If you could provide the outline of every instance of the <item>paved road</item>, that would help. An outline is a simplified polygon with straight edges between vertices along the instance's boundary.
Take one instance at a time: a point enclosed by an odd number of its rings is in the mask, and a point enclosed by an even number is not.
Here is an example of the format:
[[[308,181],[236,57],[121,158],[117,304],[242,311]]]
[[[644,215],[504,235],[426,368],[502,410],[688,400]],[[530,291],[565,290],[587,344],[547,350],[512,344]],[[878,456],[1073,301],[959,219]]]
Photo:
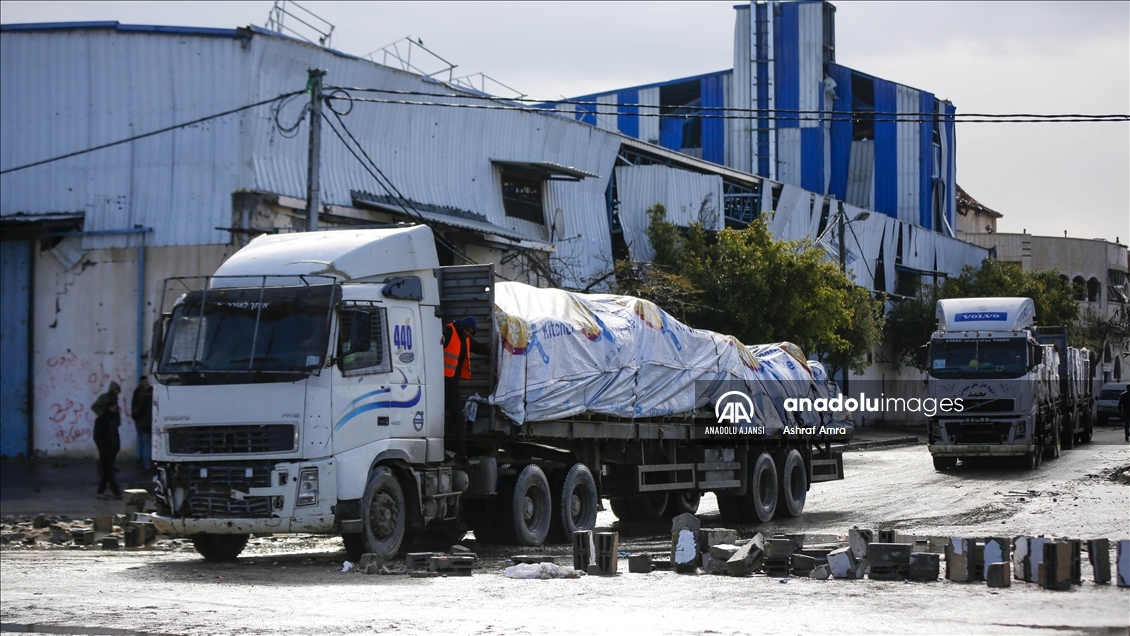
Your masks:
[[[7,627],[59,625],[80,628],[66,633],[112,633],[107,628],[163,634],[327,634],[364,632],[502,634],[614,633],[620,634],[873,633],[924,634],[995,633],[1057,633],[1126,634],[1130,625],[1130,590],[1087,583],[1069,592],[1051,592],[1023,582],[996,591],[979,584],[885,582],[692,576],[661,572],[585,578],[578,580],[528,581],[506,579],[501,572],[507,549],[478,549],[485,565],[471,578],[420,579],[339,573],[343,556],[338,539],[310,538],[257,538],[238,564],[206,564],[187,548],[110,553],[81,550],[5,550],[0,559],[0,621]],[[1114,469],[1130,465],[1130,447],[1121,443],[1120,430],[1100,429],[1095,443],[1072,451],[1032,472],[1009,466],[979,465],[936,474],[923,445],[848,453],[846,460],[847,480],[813,487],[805,515],[788,523],[739,529],[744,537],[756,531],[842,535],[852,526],[895,529],[905,534],[983,536],[1029,533],[1116,538],[1130,537],[1130,487],[1106,479]],[[610,512],[601,513],[598,524],[621,530],[623,550],[662,550],[666,528],[659,526],[620,526]],[[707,497],[700,511],[705,525],[719,525],[714,499]],[[547,549],[565,557],[565,546]]]

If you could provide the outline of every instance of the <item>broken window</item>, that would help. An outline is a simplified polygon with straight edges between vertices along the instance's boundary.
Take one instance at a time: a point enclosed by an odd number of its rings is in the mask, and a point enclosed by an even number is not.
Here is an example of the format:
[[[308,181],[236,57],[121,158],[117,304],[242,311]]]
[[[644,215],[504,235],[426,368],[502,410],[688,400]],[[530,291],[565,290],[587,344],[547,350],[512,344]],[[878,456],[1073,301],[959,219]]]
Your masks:
[[[875,108],[874,87],[874,79],[853,72],[851,79],[853,141],[868,140],[874,140],[875,136],[874,129],[874,112]]]
[[[701,83],[698,79],[659,87],[660,116],[660,146],[701,158],[702,152],[702,121],[700,115],[702,96]]]
[[[505,216],[520,219],[541,225],[545,225],[545,217],[543,205],[543,181],[538,178],[520,174],[504,169],[501,173],[502,194]]]
[[[1097,302],[1100,300],[1101,290],[1100,284],[1097,278],[1093,277],[1087,281],[1087,300],[1090,302]]]
[[[1072,280],[1073,294],[1074,301],[1084,301],[1086,298],[1086,282],[1082,276],[1077,276]]]

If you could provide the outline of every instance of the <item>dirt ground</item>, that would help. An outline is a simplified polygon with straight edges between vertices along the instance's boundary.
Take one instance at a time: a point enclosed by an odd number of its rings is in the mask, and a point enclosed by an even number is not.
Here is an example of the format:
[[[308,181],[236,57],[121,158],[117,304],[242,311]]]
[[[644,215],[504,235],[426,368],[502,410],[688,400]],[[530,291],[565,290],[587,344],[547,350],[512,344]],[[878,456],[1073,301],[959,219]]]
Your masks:
[[[465,543],[478,552],[481,562],[472,577],[417,578],[340,572],[345,556],[338,538],[308,536],[255,538],[237,564],[203,563],[186,541],[163,539],[143,549],[110,551],[50,542],[51,522],[61,530],[85,522],[44,518],[49,527],[35,529],[27,518],[5,518],[0,556],[0,620],[4,631],[106,634],[232,634],[441,633],[478,634],[638,633],[642,634],[881,633],[910,634],[1053,633],[1124,634],[1130,632],[1130,589],[1093,585],[1086,563],[1082,586],[1058,593],[1014,580],[1011,588],[991,589],[983,583],[918,583],[692,575],[661,571],[631,574],[622,558],[618,576],[543,581],[507,579],[502,572],[510,555],[531,550]],[[898,447],[845,454],[846,480],[813,486],[804,515],[786,522],[738,528],[739,534],[805,533],[807,543],[839,541],[852,526],[919,536],[1014,536],[1019,534],[1118,539],[1130,537],[1130,487],[1117,476],[1130,466],[1130,446],[1121,443],[1121,429],[1099,429],[1094,443],[1073,450],[1033,471],[989,461],[938,474],[924,446]],[[608,510],[598,516],[598,527],[619,532],[623,553],[669,551],[669,527],[662,524],[621,525]],[[704,527],[723,527],[713,496],[706,496],[698,512]],[[556,556],[561,565],[571,561],[566,545],[536,550]]]

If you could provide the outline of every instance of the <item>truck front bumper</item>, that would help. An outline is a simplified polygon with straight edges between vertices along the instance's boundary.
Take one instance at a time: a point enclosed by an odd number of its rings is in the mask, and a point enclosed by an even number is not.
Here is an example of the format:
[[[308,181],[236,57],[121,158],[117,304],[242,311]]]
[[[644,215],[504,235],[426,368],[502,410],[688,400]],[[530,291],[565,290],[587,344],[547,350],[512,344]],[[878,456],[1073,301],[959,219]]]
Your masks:
[[[928,449],[933,457],[977,457],[1000,456],[1023,456],[1035,450],[1035,444],[931,444]]]
[[[142,522],[147,521],[153,523],[159,533],[178,536],[185,536],[202,533],[217,534],[263,534],[286,533],[327,533],[335,531],[334,515],[296,519],[280,518],[245,519],[189,518],[176,518],[165,515],[149,514],[151,515],[137,514],[136,521]]]

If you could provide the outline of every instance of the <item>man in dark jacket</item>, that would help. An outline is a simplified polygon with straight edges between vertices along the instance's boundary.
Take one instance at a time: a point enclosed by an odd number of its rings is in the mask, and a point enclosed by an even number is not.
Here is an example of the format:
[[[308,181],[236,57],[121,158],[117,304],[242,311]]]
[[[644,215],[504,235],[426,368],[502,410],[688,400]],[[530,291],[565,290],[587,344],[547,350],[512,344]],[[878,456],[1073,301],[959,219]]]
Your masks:
[[[152,443],[152,413],[153,389],[146,376],[141,376],[138,386],[133,393],[131,404],[131,417],[133,418],[137,434],[139,455],[138,460],[146,471],[150,470]]]
[[[119,428],[121,423],[121,417],[117,402],[121,387],[115,382],[111,382],[107,392],[99,396],[92,406],[92,410],[97,416],[93,432],[93,439],[98,450],[99,458],[98,468],[100,476],[100,480],[97,493],[99,498],[106,498],[105,491],[108,485],[115,498],[122,499],[121,490],[115,476],[115,460],[120,448]]]
[[[1120,395],[1118,405],[1119,414],[1124,424],[1124,433],[1125,441],[1130,442],[1130,384]]]

